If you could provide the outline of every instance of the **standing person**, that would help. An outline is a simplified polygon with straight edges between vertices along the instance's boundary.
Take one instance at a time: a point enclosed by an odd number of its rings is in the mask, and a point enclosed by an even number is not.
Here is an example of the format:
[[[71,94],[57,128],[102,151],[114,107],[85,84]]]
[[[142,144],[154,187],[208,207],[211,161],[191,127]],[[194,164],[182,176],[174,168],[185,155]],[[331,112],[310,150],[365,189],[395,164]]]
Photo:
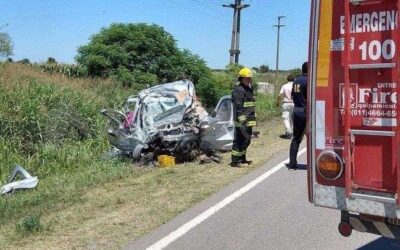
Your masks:
[[[231,153],[232,157],[231,167],[244,167],[248,166],[251,162],[246,159],[246,151],[251,142],[252,131],[252,127],[256,126],[255,105],[255,101],[253,93],[252,80],[253,75],[251,70],[248,68],[244,68],[240,70],[238,79],[239,85],[235,87],[232,93],[232,100],[234,117],[235,127],[234,139]]]
[[[294,104],[291,96],[293,85],[294,78],[291,74],[287,78],[288,82],[281,87],[277,100],[277,107],[282,101],[282,116],[283,122],[285,126],[286,132],[280,137],[286,139],[291,139],[293,134],[293,122],[292,117]]]
[[[308,67],[308,62],[304,62],[302,66],[302,75],[295,80],[293,84],[292,93],[292,99],[294,103],[293,118],[293,138],[290,147],[290,160],[287,165],[288,169],[292,169],[293,170],[297,169],[297,155],[299,148],[299,146],[303,138],[305,132],[306,122],[307,91]]]

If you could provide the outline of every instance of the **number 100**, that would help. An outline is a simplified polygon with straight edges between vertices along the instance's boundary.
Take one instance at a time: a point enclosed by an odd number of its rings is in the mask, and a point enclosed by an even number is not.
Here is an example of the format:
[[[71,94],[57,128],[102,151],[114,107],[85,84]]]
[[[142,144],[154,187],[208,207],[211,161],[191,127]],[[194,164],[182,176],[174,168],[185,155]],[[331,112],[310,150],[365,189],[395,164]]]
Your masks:
[[[381,42],[377,40],[374,40],[369,43],[365,40],[359,47],[362,53],[362,60],[367,60],[367,56],[371,60],[376,61],[374,60],[378,60],[382,57],[387,60],[393,59],[395,55],[396,51],[396,46],[394,41],[390,39],[387,40],[385,40],[381,45]]]

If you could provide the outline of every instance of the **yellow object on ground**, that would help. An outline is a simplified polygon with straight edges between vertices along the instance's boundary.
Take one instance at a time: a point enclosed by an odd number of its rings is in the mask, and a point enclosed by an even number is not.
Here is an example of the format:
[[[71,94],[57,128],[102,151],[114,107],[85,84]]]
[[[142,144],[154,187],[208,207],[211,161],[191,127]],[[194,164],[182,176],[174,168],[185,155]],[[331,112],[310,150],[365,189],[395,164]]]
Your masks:
[[[157,158],[159,165],[159,167],[163,168],[166,167],[170,167],[175,166],[175,157],[167,155],[159,155]]]

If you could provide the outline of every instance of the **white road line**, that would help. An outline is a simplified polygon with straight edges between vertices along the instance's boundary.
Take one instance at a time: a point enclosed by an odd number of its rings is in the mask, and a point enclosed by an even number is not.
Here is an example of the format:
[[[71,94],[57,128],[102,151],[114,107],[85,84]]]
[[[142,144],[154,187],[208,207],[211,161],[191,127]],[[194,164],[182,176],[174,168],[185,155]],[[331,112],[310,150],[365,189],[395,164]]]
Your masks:
[[[183,225],[179,228],[154,244],[147,248],[147,250],[156,250],[163,249],[176,240],[198,225],[229,204],[250,190],[263,181],[282,168],[289,159],[286,159],[268,171],[258,177],[252,181],[213,206]],[[306,148],[299,151],[298,156],[306,152]]]

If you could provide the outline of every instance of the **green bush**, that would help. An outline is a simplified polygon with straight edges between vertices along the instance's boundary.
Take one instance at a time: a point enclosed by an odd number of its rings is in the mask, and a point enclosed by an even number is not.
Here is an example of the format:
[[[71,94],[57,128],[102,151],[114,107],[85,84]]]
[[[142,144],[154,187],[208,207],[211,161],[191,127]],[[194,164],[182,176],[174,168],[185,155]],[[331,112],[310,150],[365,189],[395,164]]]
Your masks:
[[[76,58],[77,62],[85,67],[88,71],[89,76],[98,77],[106,77],[114,75],[126,85],[139,84],[152,84],[165,81],[170,82],[179,79],[185,78],[190,79],[196,84],[202,76],[210,74],[210,70],[199,56],[194,55],[187,50],[180,50],[177,46],[176,42],[173,36],[167,32],[160,26],[141,23],[135,24],[126,24],[118,23],[102,29],[99,33],[92,36],[89,44],[80,47]]]
[[[25,233],[32,234],[38,232],[43,228],[40,221],[40,217],[37,215],[32,215],[24,218],[17,223],[16,224],[16,231],[20,233],[27,234]]]
[[[141,88],[145,88],[149,86],[152,86],[158,84],[158,79],[156,75],[149,73],[142,72],[137,70],[133,71],[134,82],[141,86]]]
[[[200,79],[199,83],[196,86],[196,92],[200,98],[201,103],[206,107],[209,108],[215,107],[221,97],[231,92],[227,89],[223,89],[219,88],[218,83],[218,81],[212,77],[205,77]]]

